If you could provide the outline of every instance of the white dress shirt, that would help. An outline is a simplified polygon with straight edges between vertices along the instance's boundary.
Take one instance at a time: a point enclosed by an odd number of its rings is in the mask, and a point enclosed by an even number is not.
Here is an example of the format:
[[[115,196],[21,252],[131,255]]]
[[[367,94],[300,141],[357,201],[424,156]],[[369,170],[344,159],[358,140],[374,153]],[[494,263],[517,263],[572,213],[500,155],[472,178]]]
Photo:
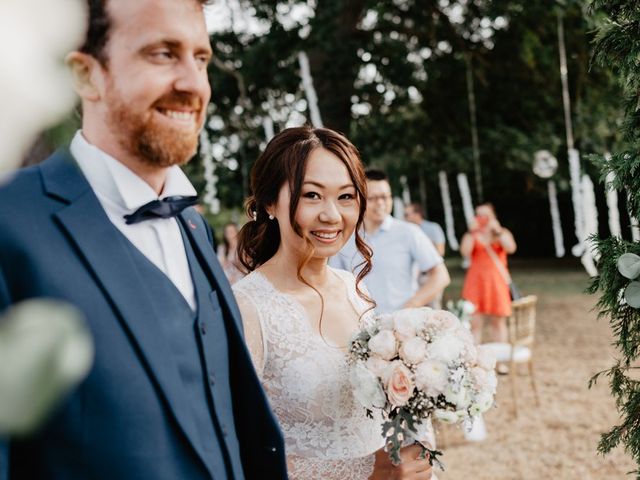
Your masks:
[[[170,279],[194,311],[196,310],[194,287],[177,218],[147,220],[127,226],[123,216],[130,214],[148,202],[174,195],[192,196],[197,194],[186,176],[178,166],[173,166],[168,169],[167,176],[162,193],[159,197],[151,186],[124,165],[87,141],[79,130],[71,141],[70,150],[112,223],[121,231],[130,242]]]

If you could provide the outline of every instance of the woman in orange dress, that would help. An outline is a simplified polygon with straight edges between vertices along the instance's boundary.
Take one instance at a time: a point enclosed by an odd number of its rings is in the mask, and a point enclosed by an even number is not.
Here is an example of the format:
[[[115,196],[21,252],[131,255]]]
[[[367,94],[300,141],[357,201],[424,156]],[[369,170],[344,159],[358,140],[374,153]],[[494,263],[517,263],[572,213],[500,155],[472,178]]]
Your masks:
[[[470,258],[471,263],[465,278],[462,294],[462,298],[473,303],[477,309],[472,318],[471,328],[477,343],[481,342],[482,329],[486,320],[490,323],[493,341],[506,343],[507,339],[506,317],[511,314],[511,301],[508,283],[507,255],[516,252],[516,244],[513,236],[509,230],[501,226],[497,219],[493,205],[489,203],[484,203],[476,207],[476,215],[474,223],[463,237],[461,242],[460,251],[463,256]]]

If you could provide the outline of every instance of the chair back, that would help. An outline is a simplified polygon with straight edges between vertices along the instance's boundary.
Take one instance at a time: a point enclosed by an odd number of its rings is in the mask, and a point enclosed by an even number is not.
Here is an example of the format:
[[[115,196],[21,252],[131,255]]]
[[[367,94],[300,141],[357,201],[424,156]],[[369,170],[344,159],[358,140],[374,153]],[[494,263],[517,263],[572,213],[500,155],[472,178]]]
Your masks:
[[[509,338],[509,342],[514,346],[532,346],[534,342],[536,318],[536,314],[537,296],[533,295],[529,295],[512,302],[512,315],[507,318],[507,323]]]

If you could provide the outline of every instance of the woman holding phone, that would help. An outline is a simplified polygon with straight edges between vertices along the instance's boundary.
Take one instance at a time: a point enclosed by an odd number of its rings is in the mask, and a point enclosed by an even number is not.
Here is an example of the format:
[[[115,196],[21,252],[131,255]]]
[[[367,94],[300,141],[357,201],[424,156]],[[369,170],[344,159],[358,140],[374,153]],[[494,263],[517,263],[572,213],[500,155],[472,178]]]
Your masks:
[[[507,342],[506,317],[511,314],[511,299],[509,287],[510,278],[507,265],[507,255],[515,253],[517,247],[512,233],[501,225],[497,218],[493,204],[486,203],[476,206],[476,215],[474,221],[469,230],[463,237],[460,248],[460,253],[472,261],[465,278],[462,294],[462,298],[471,302],[475,305],[476,309],[472,319],[472,331],[477,343],[481,343],[482,329],[485,322],[489,322],[492,335],[492,341],[501,342]]]

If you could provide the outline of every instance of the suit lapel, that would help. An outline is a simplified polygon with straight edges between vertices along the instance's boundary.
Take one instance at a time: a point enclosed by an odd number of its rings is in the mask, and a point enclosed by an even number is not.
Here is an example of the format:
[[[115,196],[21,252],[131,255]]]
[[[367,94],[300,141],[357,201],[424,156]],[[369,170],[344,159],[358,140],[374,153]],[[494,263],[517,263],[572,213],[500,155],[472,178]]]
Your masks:
[[[64,154],[42,169],[45,188],[50,195],[57,196],[70,204],[54,214],[58,221],[78,250],[106,295],[110,298],[126,329],[131,333],[181,428],[200,457],[204,459],[204,453],[199,442],[195,422],[190,413],[190,407],[184,395],[178,370],[172,356],[166,354],[172,350],[164,335],[158,334],[157,321],[163,316],[156,309],[153,300],[144,288],[139,288],[146,283],[136,268],[125,238],[110,221],[88,183],[72,160]]]
[[[192,208],[188,208],[181,213],[179,217],[199,259],[211,284],[217,287],[220,297],[240,334],[243,332],[240,313],[229,283],[218,261],[211,244],[207,237],[204,220],[196,210]]]

